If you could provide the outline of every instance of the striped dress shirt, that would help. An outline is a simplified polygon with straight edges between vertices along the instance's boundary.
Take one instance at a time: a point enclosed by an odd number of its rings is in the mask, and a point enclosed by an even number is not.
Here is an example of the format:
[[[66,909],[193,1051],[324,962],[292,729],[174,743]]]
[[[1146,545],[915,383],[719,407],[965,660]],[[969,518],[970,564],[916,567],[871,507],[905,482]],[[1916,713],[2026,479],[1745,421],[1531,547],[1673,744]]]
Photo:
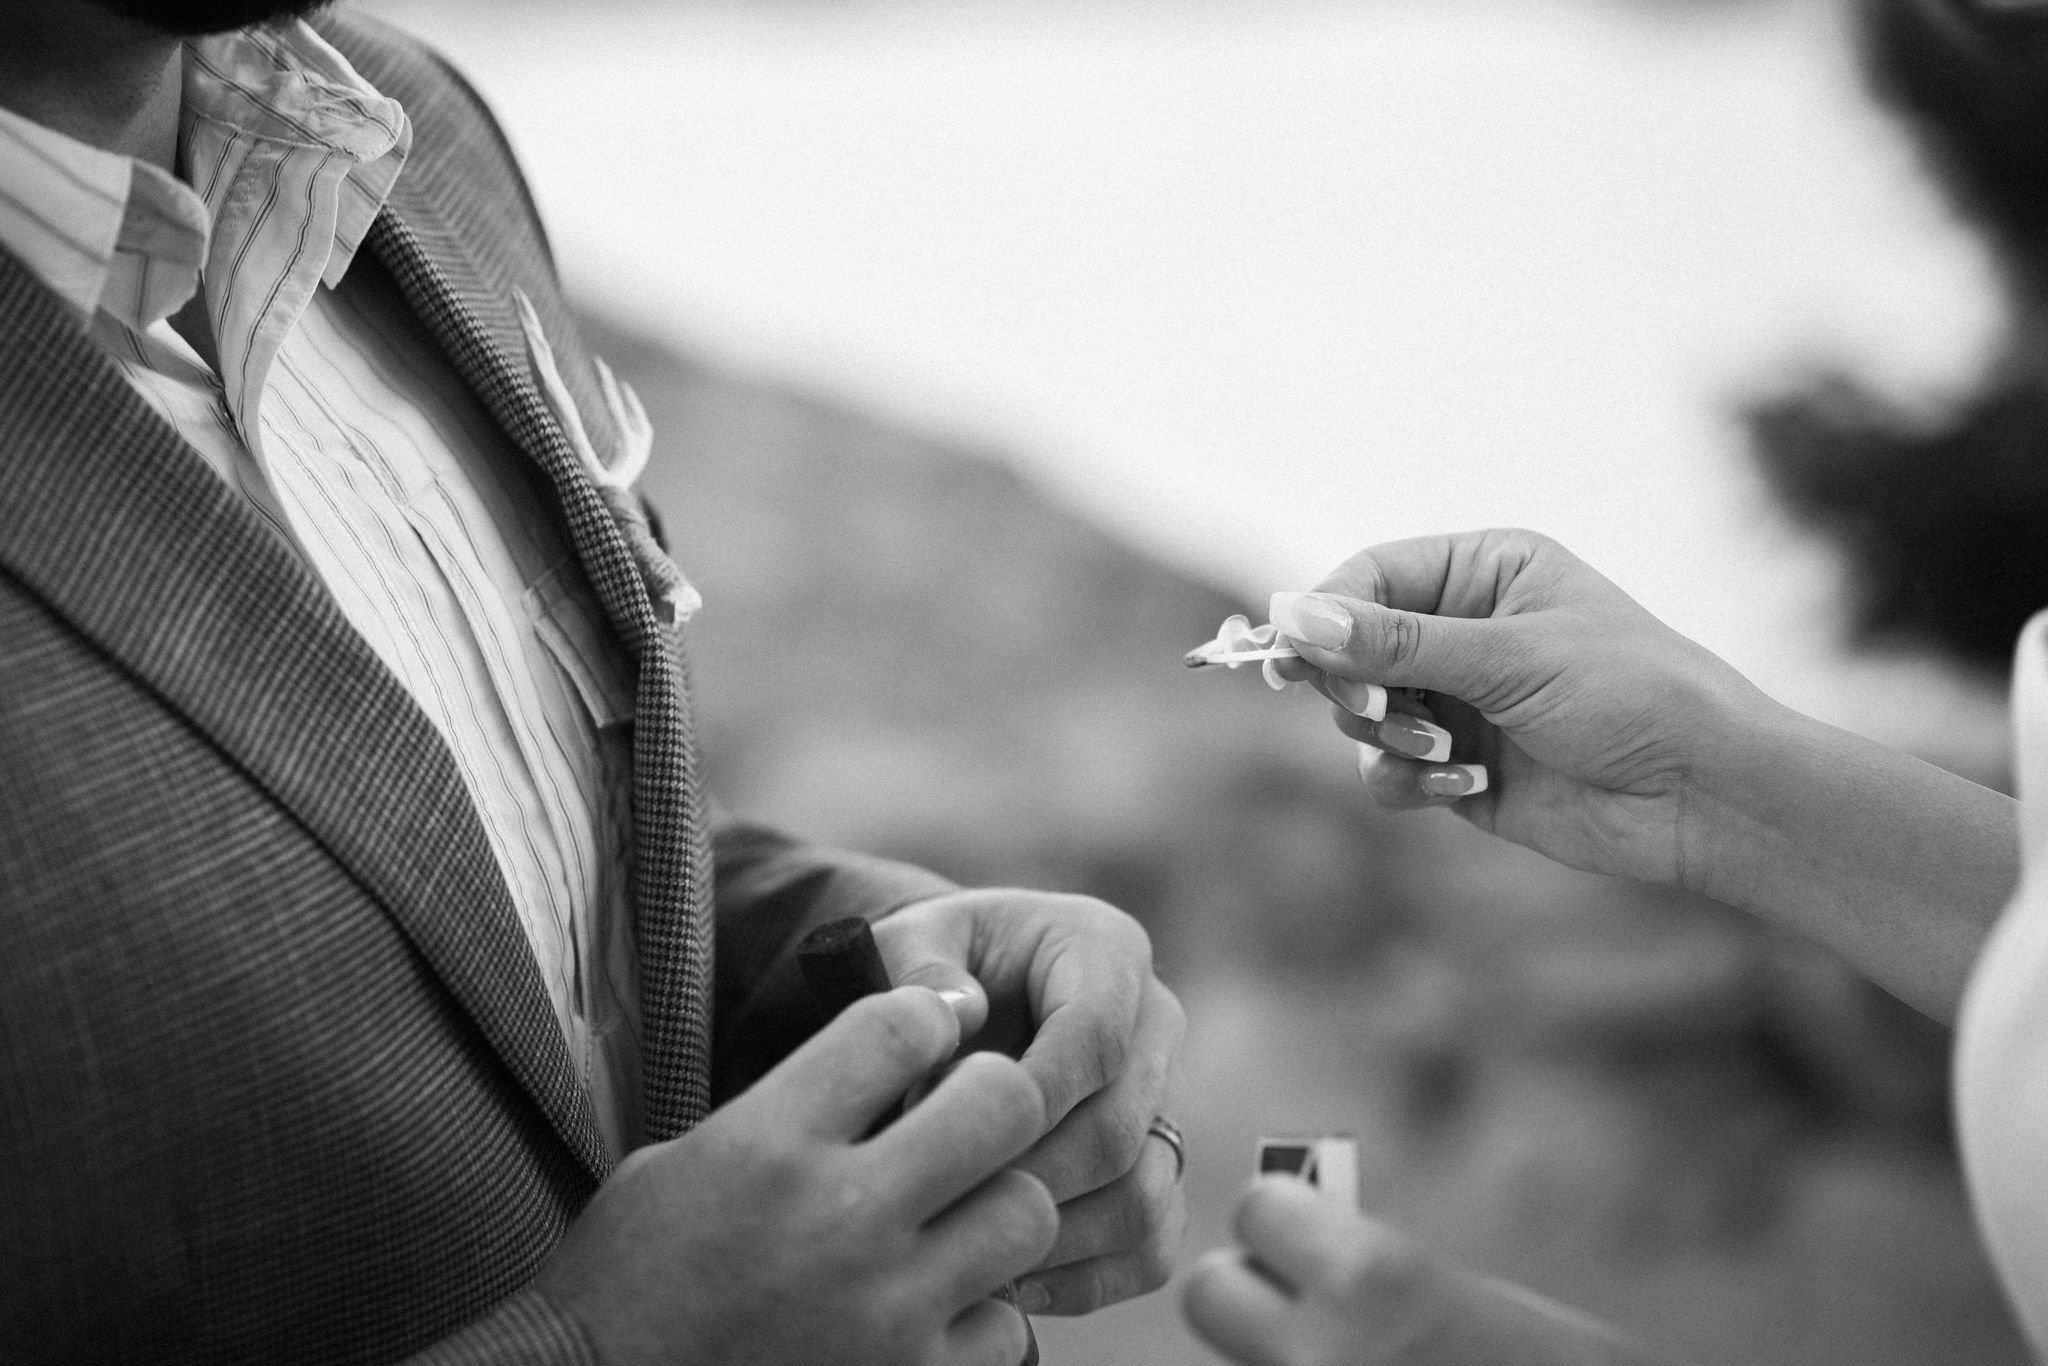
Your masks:
[[[640,1021],[630,909],[632,679],[622,646],[599,626],[588,589],[529,485],[519,456],[435,347],[374,261],[355,263],[357,249],[401,171],[412,137],[403,109],[374,90],[311,29],[298,22],[196,40],[186,47],[179,149],[183,177],[85,145],[0,109],[0,242],[64,300],[141,395],[324,581],[343,612],[440,731],[475,804],[614,1158],[641,1139]],[[216,355],[204,357],[170,319],[201,293]]]

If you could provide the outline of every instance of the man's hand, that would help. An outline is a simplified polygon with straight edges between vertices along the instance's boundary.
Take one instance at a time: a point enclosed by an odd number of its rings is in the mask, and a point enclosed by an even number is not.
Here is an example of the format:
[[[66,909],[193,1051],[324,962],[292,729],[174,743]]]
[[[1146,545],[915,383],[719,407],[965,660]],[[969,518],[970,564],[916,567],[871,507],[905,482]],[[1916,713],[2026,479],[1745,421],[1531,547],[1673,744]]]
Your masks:
[[[1220,1249],[1203,1258],[1186,1280],[1182,1307],[1194,1332],[1222,1355],[1245,1366],[1647,1366],[1647,1359],[1605,1326],[1518,1287],[1476,1275],[1437,1260],[1387,1226],[1336,1208],[1306,1184],[1290,1178],[1268,1177],[1257,1182],[1237,1210],[1236,1230],[1242,1249]]]
[[[600,1190],[539,1274],[535,1288],[587,1328],[607,1363],[718,1362],[725,1366],[805,1366],[823,1359],[852,1366],[1014,1366],[1026,1349],[1026,1325],[991,1293],[1042,1261],[1059,1231],[1054,1202],[1039,1178],[1009,1168],[1047,1129],[1045,1099],[1027,1067],[993,1052],[966,1057],[910,1112],[868,1140],[861,1135],[914,1084],[954,1055],[960,1041],[957,1014],[929,990],[909,986],[858,1002],[750,1089],[680,1139],[635,1151]]]
[[[964,1046],[1016,1056],[1045,1099],[1047,1129],[1015,1165],[1042,1180],[1060,1206],[1057,1243],[1018,1287],[1020,1307],[1031,1313],[1081,1314],[1159,1287],[1169,1278],[1186,1215],[1177,1154],[1164,1142],[1147,1141],[1147,1127],[1164,1104],[1171,1065],[1185,1027],[1181,1005],[1153,975],[1149,939],[1129,916],[1091,898],[1012,890],[960,892],[913,904],[875,923],[876,941],[895,981],[929,986],[953,998],[968,1036]]]

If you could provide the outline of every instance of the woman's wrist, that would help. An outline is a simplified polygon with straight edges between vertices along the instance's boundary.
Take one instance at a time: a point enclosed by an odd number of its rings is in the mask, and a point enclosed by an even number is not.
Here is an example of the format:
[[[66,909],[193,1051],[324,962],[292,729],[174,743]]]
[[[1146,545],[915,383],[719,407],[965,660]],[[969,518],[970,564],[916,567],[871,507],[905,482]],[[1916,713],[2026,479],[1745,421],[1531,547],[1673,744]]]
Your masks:
[[[1679,821],[1679,884],[1794,930],[1833,948],[1875,981],[1937,1018],[1950,1018],[1982,939],[2010,894],[2018,874],[2017,810],[2010,798],[1901,752],[1798,713],[1758,694],[1704,746]]]
[[[1778,835],[1778,813],[1799,806],[1813,774],[1801,763],[1787,757],[1812,753],[1816,742],[1805,730],[1815,723],[1743,681],[1716,689],[1697,732],[1698,741],[1688,760],[1675,831],[1675,885],[1751,911],[1756,888],[1765,880],[1765,865]]]

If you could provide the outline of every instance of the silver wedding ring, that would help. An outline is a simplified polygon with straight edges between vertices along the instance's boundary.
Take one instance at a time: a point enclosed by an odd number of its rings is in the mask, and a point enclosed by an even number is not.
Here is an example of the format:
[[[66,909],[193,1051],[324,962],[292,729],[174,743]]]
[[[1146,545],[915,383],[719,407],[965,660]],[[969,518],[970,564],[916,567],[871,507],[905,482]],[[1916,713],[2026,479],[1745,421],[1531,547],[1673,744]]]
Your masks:
[[[1155,1115],[1149,1123],[1147,1131],[1148,1137],[1157,1137],[1169,1146],[1173,1154],[1176,1166],[1175,1178],[1176,1182],[1184,1175],[1186,1158],[1184,1137],[1178,1126],[1163,1116]]]

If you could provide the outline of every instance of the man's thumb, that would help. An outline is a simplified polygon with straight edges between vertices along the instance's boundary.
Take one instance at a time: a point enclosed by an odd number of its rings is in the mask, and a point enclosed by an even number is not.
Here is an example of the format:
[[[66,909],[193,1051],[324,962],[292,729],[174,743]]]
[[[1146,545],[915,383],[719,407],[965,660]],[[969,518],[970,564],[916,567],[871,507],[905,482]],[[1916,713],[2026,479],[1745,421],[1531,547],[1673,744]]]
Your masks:
[[[897,986],[921,986],[936,992],[953,1011],[959,1022],[962,1039],[970,1038],[982,1028],[988,1018],[989,1006],[986,991],[977,980],[960,965],[937,959],[920,959],[896,969],[894,979]]]

